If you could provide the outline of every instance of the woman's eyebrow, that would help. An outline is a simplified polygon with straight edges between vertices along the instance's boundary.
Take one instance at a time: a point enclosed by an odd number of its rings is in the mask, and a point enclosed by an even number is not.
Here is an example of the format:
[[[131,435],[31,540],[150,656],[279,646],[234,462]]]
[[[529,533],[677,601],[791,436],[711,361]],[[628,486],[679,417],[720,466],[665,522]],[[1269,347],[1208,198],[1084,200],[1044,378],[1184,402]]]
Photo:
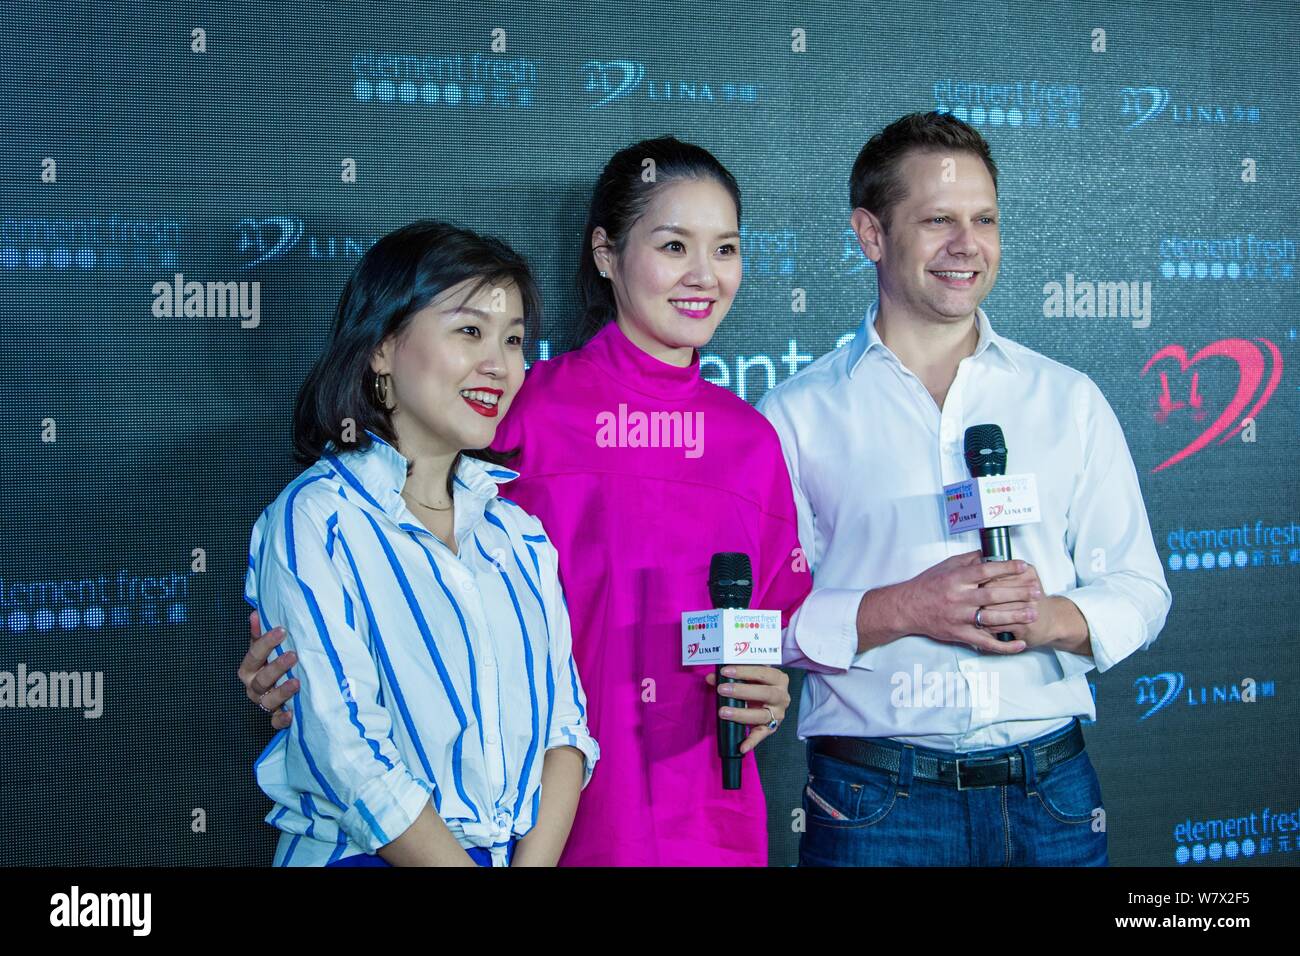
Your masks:
[[[485,310],[462,304],[443,309],[443,315],[450,316],[460,313],[468,313],[484,319],[488,318],[492,314]]]
[[[469,314],[484,321],[490,321],[496,313],[466,305],[451,307],[443,311],[442,315],[447,318],[453,318],[460,314]],[[508,319],[503,320],[506,326],[527,325],[524,316],[515,316]]]
[[[688,237],[694,235],[692,231],[676,225],[670,224],[667,224],[658,226],[651,230],[652,233],[662,231],[683,235]],[[734,229],[725,233],[720,234],[715,238],[740,238],[740,233]]]

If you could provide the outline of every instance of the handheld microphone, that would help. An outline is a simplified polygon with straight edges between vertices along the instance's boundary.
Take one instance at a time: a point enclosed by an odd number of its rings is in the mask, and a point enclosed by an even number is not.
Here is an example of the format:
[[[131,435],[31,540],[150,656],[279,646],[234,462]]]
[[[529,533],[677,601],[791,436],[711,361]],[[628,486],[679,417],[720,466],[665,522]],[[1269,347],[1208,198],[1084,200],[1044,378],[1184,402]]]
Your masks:
[[[709,592],[714,609],[745,609],[749,607],[753,588],[751,563],[748,554],[736,552],[714,553],[710,563]],[[746,726],[718,716],[717,721],[717,746],[722,765],[722,783],[725,790],[739,790],[741,785],[742,756],[739,749],[744,736]],[[741,709],[747,706],[744,700],[723,697],[722,706],[734,709]],[[722,677],[722,663],[714,668],[719,687],[725,682],[742,683],[738,679]]]
[[[964,456],[973,479],[1006,475],[1007,451],[1001,428],[995,424],[970,426],[964,433]],[[1008,561],[1012,559],[1010,527],[1003,525],[992,527],[981,526],[979,531],[983,561]],[[998,641],[1007,642],[1014,640],[1014,635],[1008,632],[996,633]]]

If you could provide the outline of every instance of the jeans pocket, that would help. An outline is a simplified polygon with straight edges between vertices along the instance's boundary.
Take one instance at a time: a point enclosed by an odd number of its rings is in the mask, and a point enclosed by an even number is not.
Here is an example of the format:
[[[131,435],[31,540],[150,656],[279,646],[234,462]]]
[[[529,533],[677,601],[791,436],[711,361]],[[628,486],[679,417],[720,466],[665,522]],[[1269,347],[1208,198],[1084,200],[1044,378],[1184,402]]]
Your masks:
[[[1045,777],[1038,779],[1036,786],[1037,795],[1044,808],[1053,818],[1062,823],[1079,824],[1091,822],[1102,806],[1099,782],[1086,752],[1080,752],[1076,756],[1057,766]]]
[[[803,804],[809,823],[833,828],[869,826],[882,820],[892,808],[897,794],[897,783],[888,772],[855,767],[840,773],[823,758],[819,758],[819,762],[809,774],[803,795]]]

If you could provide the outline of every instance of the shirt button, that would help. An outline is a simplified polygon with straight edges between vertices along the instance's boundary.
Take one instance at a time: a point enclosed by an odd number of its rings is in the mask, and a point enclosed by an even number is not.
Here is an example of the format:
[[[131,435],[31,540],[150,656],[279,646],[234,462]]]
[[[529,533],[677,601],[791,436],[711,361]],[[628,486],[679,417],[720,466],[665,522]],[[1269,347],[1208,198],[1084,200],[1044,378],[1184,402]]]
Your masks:
[[[483,661],[484,668],[492,668],[496,665],[493,659],[488,658]]]
[[[488,744],[494,745],[498,742],[498,738],[494,735],[489,734],[485,738],[485,742]]]

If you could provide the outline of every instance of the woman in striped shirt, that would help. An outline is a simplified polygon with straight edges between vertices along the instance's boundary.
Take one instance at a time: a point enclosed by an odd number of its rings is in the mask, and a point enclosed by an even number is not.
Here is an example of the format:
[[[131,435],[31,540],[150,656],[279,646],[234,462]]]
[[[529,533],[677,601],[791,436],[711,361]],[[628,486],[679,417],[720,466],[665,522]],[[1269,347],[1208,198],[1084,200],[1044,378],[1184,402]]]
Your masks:
[[[525,260],[497,241],[436,222],[413,223],[381,239],[359,263],[340,297],[331,342],[301,388],[294,417],[295,455],[309,465],[260,516],[252,535],[245,595],[265,625],[282,627],[287,681],[298,691],[293,726],[278,733],[256,763],[257,783],[277,803],[267,820],[281,830],[276,865],[554,865],[564,847],[582,789],[591,776],[599,751],[586,726],[586,700],[573,662],[569,619],[558,578],[558,557],[539,521],[497,493],[497,485],[517,477],[488,446],[524,379],[524,330],[537,322],[540,300]]]

